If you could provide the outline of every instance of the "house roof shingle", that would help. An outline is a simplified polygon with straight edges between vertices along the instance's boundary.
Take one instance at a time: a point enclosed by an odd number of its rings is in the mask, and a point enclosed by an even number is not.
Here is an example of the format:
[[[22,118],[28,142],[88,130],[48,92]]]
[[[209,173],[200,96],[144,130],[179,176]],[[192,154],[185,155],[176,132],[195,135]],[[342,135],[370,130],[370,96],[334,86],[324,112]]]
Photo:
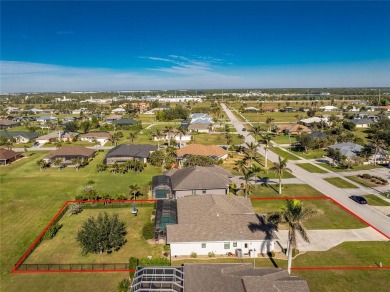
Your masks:
[[[96,150],[80,146],[65,146],[67,147],[62,147],[48,154],[45,158],[47,159],[51,159],[55,157],[78,156],[76,157],[89,157],[93,155],[95,151]]]
[[[12,150],[4,149],[0,149],[0,160],[7,160],[14,157],[19,155],[18,153]]]
[[[307,282],[303,278],[289,276],[286,270],[278,268],[255,268],[250,264],[235,264],[184,264],[184,291],[213,291],[236,292],[254,292],[258,291],[273,292],[283,291],[306,292],[310,291]]]
[[[177,155],[178,157],[182,157],[185,155],[192,155],[211,156],[215,156],[219,158],[227,154],[227,150],[215,145],[207,145],[209,146],[198,144],[190,144],[178,150],[177,151]]]
[[[195,166],[179,169],[172,169],[164,174],[171,177],[172,190],[182,190],[205,189],[225,189],[230,182],[230,178],[232,175],[221,167],[214,166],[206,167]]]
[[[122,144],[115,147],[108,152],[106,156],[106,159],[110,157],[131,157],[144,158],[148,158],[150,154],[150,152],[157,150],[157,146],[146,144]]]
[[[249,227],[250,223],[259,224],[259,218],[253,210],[250,200],[240,197],[224,195],[209,195],[205,196],[189,196],[177,199],[178,213],[178,224],[167,226],[167,243],[178,242],[220,241],[249,240],[263,240],[277,237],[272,232],[252,231]]]
[[[110,133],[106,132],[88,132],[90,133],[83,134],[79,137],[84,138],[107,138],[107,139],[111,137]]]
[[[38,135],[36,132],[32,132],[16,131],[1,131],[0,134],[0,136],[4,137],[8,139],[19,136],[21,136],[30,140],[38,137]]]

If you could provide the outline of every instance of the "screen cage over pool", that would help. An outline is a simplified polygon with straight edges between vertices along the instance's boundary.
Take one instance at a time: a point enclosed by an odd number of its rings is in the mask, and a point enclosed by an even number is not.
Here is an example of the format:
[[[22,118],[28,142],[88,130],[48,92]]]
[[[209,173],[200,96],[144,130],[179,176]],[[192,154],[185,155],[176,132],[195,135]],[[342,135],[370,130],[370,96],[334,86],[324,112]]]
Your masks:
[[[175,200],[161,200],[157,201],[156,209],[155,222],[155,239],[165,239],[166,235],[166,226],[170,224],[177,224],[177,201]]]

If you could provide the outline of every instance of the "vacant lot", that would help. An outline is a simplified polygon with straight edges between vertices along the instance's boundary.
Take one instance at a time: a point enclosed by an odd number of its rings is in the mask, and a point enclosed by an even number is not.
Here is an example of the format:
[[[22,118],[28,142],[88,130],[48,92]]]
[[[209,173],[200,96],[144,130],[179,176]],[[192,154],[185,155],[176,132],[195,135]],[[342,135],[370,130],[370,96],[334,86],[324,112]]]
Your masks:
[[[150,220],[153,208],[153,204],[148,205],[138,206],[138,216],[131,215],[131,204],[128,208],[112,209],[86,209],[77,215],[68,216],[69,212],[58,222],[63,225],[56,236],[50,240],[44,240],[32,254],[25,263],[119,263],[126,263],[129,256],[134,256],[139,258],[149,256],[161,256],[162,248],[162,244],[150,244],[142,239],[141,231],[144,224]],[[117,252],[98,254],[92,254],[82,255],[80,247],[76,239],[77,232],[84,222],[90,217],[97,217],[99,213],[103,213],[106,212],[110,215],[117,213],[121,221],[124,221],[127,227],[126,242],[124,246]]]

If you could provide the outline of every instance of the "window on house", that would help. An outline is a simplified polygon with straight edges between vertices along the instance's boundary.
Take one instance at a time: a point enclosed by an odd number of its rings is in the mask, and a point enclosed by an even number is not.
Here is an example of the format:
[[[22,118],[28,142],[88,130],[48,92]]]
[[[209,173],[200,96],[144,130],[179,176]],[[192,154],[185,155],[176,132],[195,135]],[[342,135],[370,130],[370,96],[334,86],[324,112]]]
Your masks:
[[[237,247],[237,242],[233,242],[233,247]]]
[[[248,243],[245,243],[244,246],[244,248],[248,248]]]
[[[192,190],[192,195],[196,195],[196,190]]]
[[[206,190],[202,190],[202,194],[206,194]]]
[[[224,249],[230,249],[230,242],[225,242],[224,245]]]
[[[206,243],[202,243],[201,247],[202,245],[202,248],[206,248]]]

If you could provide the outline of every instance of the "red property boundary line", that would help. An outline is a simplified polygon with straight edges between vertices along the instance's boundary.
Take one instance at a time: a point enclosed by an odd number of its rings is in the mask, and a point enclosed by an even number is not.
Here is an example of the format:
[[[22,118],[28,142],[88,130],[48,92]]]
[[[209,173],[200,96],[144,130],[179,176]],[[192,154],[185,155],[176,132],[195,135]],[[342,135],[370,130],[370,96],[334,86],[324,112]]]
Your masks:
[[[18,271],[19,266],[26,260],[27,256],[40,240],[53,223],[67,206],[71,203],[134,203],[140,203],[142,202],[153,203],[157,201],[156,199],[148,200],[141,200],[84,200],[68,200],[56,214],[50,222],[31,245],[27,251],[23,255],[11,271],[14,274],[30,274],[67,273],[110,273],[135,272],[135,270],[126,269],[124,270],[38,270]],[[249,199],[255,201],[286,200],[290,199],[303,200],[330,200],[349,213],[387,238],[390,239],[390,237],[370,224],[359,216],[342,205],[332,198],[327,196],[303,196],[299,197],[257,198],[251,198]],[[296,271],[303,270],[310,270],[314,271],[323,270],[371,270],[390,269],[390,266],[336,266],[334,267],[292,267],[291,269]]]

